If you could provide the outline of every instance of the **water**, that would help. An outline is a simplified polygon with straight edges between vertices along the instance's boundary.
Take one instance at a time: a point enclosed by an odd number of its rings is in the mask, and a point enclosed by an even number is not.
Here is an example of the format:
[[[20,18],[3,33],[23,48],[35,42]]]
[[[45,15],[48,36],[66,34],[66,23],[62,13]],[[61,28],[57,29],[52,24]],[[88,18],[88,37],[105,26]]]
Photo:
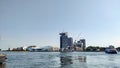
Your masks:
[[[8,58],[4,64],[0,65],[0,68],[120,68],[120,53],[118,54],[106,54],[103,52],[71,52],[67,53],[53,52],[3,52],[8,55],[7,58]]]

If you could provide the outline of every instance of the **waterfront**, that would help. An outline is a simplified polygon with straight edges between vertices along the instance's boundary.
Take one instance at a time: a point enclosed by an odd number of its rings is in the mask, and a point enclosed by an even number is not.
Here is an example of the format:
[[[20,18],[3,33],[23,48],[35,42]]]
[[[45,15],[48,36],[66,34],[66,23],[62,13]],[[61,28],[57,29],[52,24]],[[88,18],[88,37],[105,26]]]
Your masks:
[[[6,54],[7,54],[7,58],[8,58],[4,64],[0,65],[1,66],[0,68],[120,68],[120,64],[119,66],[120,60],[120,53],[116,54],[106,54],[103,52],[70,52],[66,53],[54,52],[2,52]]]

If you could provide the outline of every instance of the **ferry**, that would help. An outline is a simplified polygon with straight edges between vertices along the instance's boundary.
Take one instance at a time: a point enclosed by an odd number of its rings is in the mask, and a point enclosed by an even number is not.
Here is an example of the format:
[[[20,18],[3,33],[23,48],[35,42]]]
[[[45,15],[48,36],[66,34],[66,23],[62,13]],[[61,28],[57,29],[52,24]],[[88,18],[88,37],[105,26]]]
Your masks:
[[[110,54],[117,54],[117,50],[113,47],[115,46],[110,45],[109,47],[105,49],[105,53]]]

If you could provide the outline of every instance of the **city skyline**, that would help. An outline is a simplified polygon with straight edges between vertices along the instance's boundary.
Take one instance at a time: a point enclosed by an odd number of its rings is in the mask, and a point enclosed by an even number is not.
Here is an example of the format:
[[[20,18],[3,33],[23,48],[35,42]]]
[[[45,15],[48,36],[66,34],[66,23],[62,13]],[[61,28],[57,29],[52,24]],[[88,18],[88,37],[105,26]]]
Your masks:
[[[73,40],[78,40],[81,38],[85,38],[86,40],[86,46],[106,46],[113,45],[116,47],[120,47],[120,26],[119,28],[120,22],[120,3],[119,5],[120,1],[118,0],[92,0],[83,0],[85,1],[79,0],[74,0],[76,1],[70,0],[34,0],[36,1],[30,0],[19,0],[21,1],[15,0],[0,0],[0,49],[5,49],[17,47],[22,46],[36,45],[41,47],[42,46],[50,45],[59,47],[60,46],[59,37],[59,33],[64,31],[69,33],[69,37],[73,37]]]

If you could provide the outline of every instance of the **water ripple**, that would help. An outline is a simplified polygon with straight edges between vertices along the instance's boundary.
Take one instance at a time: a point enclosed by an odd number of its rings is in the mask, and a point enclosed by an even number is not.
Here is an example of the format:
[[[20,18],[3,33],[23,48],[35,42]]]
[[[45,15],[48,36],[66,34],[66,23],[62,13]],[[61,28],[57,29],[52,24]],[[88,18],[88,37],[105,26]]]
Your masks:
[[[120,53],[115,55],[112,55],[106,54],[103,52],[70,52],[66,53],[54,52],[3,52],[8,55],[7,63],[6,61],[4,64],[0,65],[0,68],[120,68],[120,64],[119,66],[120,60]]]

